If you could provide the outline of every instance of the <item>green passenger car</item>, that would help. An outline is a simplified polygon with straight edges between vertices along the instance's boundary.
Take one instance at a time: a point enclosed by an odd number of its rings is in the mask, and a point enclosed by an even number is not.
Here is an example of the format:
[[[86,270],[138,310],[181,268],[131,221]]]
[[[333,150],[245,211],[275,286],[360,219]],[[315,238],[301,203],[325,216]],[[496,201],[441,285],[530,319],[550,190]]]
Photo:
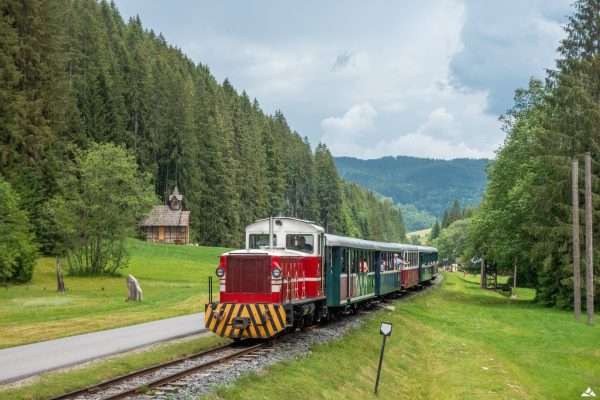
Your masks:
[[[325,269],[327,308],[348,308],[359,302],[365,301],[400,291],[402,287],[401,272],[395,268],[393,258],[394,254],[414,254],[415,268],[417,263],[417,255],[422,249],[424,253],[424,277],[432,278],[433,272],[431,260],[438,250],[428,247],[371,241],[326,234],[325,247],[325,258],[324,263]],[[382,267],[382,260],[386,261]]]

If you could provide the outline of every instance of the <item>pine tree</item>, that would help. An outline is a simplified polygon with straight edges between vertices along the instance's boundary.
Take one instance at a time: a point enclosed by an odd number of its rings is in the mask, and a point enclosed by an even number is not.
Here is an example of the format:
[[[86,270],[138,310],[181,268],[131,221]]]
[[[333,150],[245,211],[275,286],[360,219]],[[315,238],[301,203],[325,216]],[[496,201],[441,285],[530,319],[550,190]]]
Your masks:
[[[275,139],[274,126],[274,122],[272,118],[267,118],[262,125],[262,144],[265,154],[266,170],[264,175],[266,179],[268,194],[267,192],[268,215],[274,215],[283,211],[285,185],[283,164],[281,155],[283,155],[281,141]]]
[[[462,218],[462,212],[458,200],[455,200],[449,213],[449,222],[450,224]]]
[[[201,68],[195,82],[196,93],[195,97],[196,133],[198,140],[197,166],[199,175],[197,180],[188,183],[190,195],[197,196],[197,200],[190,202],[188,207],[194,220],[203,222],[190,224],[199,243],[207,245],[219,245],[227,241],[227,232],[225,232],[225,212],[231,212],[230,205],[223,195],[226,191],[226,165],[222,156],[220,140],[216,122],[216,108],[217,84],[204,68]]]
[[[326,145],[319,143],[315,151],[315,163],[317,170],[317,183],[316,185],[320,216],[319,220],[327,232],[335,233],[341,226],[341,216],[342,200],[340,183],[340,179],[333,159]]]
[[[448,210],[445,210],[444,213],[442,221],[441,228],[444,229],[446,228],[451,224],[450,217]]]
[[[440,234],[440,225],[438,220],[437,219],[432,227],[432,229],[430,235],[430,240],[433,240],[438,238]]]

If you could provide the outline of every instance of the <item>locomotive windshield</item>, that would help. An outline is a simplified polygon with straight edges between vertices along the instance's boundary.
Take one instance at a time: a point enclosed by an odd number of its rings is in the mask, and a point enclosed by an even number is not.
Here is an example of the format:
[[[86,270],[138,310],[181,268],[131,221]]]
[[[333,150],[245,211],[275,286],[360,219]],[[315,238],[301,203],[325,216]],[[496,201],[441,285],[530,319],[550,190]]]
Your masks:
[[[286,248],[293,250],[296,250],[308,253],[313,253],[314,245],[314,239],[313,235],[307,234],[288,234],[286,237]]]
[[[250,234],[249,237],[249,248],[252,249],[259,249],[262,247],[268,246],[269,244],[269,235],[267,234]],[[277,235],[273,234],[273,246],[277,246]]]

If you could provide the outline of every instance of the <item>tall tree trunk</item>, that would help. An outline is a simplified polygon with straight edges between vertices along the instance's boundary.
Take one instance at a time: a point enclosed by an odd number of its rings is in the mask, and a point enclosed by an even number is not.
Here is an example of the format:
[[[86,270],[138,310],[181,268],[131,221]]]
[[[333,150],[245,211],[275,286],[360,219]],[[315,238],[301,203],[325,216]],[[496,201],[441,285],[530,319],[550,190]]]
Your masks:
[[[515,257],[514,269],[513,284],[513,289],[516,289],[517,285],[517,271],[518,259],[519,258]]]
[[[484,288],[485,286],[485,261],[483,257],[482,257],[481,261],[480,280],[480,288]]]
[[[586,280],[587,314],[587,319],[590,326],[593,322],[594,311],[593,292],[593,247],[592,224],[592,199],[591,195],[592,190],[591,181],[591,154],[587,151],[585,154],[585,193],[586,241]]]
[[[56,256],[56,264],[57,284],[57,292],[61,292],[61,293],[65,292],[65,288],[62,274],[61,269],[60,259],[59,256]]]
[[[573,235],[573,268],[574,290],[574,312],[576,321],[580,321],[581,307],[580,256],[579,227],[579,190],[578,185],[579,181],[578,174],[578,160],[572,160],[572,189],[573,225],[572,229]]]

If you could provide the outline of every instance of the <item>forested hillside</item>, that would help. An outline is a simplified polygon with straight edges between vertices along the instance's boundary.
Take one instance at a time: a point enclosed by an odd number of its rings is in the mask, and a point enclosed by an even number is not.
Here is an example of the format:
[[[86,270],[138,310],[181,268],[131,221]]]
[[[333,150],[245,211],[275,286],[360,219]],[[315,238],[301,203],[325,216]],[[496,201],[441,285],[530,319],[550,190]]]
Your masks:
[[[0,173],[18,193],[36,229],[36,235],[46,250],[51,249],[51,230],[43,210],[77,149],[89,147],[93,143],[111,142],[123,146],[133,155],[142,172],[149,173],[156,194],[163,202],[176,183],[184,196],[184,207],[191,211],[193,239],[205,245],[237,246],[241,244],[243,228],[252,221],[275,213],[315,220],[331,232],[381,240],[400,240],[405,236],[401,212],[357,186],[343,183],[338,174],[332,157],[325,145],[319,145],[314,153],[306,139],[289,127],[282,112],[266,116],[257,100],[237,91],[228,81],[217,82],[206,65],[195,64],[179,49],[168,44],[163,36],[143,27],[139,18],[124,22],[114,4],[92,0],[5,0],[0,5]]]
[[[355,182],[364,187],[377,192],[392,199],[394,203],[399,203],[403,205],[414,205],[417,210],[426,212],[435,218],[441,219],[445,209],[449,208],[454,200],[458,200],[462,206],[466,206],[479,204],[487,182],[485,167],[490,161],[482,159],[465,159],[443,160],[399,156],[368,160],[364,160],[348,157],[336,157],[335,161],[341,175],[344,179]],[[430,228],[434,220],[425,216],[415,215],[415,221],[410,224],[413,229]],[[412,225],[424,220],[425,226]],[[414,214],[416,210],[406,209]]]

